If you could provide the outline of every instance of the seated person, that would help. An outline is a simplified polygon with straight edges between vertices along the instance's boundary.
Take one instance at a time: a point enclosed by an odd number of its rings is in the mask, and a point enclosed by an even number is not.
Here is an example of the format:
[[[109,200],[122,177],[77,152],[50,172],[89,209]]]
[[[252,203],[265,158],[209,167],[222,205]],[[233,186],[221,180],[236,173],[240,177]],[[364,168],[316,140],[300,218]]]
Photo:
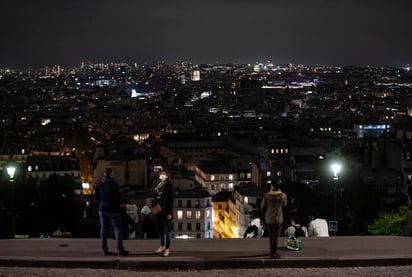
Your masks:
[[[285,231],[285,235],[288,237],[292,236],[297,237],[308,237],[308,231],[306,227],[299,224],[297,222],[296,218],[291,218],[290,221],[290,225]]]
[[[318,218],[314,216],[311,216],[310,218],[311,220],[308,226],[308,233],[309,237],[329,237],[329,233],[328,224],[326,220],[324,219]]]

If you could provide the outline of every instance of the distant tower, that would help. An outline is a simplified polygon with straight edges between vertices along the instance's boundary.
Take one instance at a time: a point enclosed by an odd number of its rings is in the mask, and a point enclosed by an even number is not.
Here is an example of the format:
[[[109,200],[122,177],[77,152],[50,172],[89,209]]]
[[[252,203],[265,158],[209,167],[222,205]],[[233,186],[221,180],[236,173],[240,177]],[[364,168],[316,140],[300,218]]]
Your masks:
[[[191,80],[194,81],[200,81],[200,71],[198,70],[194,70],[191,75]]]

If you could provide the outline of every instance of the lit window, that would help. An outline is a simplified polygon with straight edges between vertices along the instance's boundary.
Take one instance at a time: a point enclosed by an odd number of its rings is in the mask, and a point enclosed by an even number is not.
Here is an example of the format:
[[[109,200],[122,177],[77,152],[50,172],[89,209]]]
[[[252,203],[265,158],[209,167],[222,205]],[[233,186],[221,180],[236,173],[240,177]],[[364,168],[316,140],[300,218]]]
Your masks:
[[[209,209],[207,209],[206,212],[206,217],[209,218],[210,218],[211,214]]]
[[[270,177],[271,176],[271,172],[269,171],[267,171],[266,174],[267,177]]]
[[[252,175],[250,174],[252,173],[247,173],[247,179],[250,179]]]
[[[211,177],[211,181],[214,181],[215,180],[215,176],[213,175],[211,175],[210,179]]]
[[[248,197],[246,195],[244,198],[244,203],[247,204],[248,204]]]
[[[183,211],[182,210],[178,210],[177,213],[178,220],[182,220],[183,215]]]
[[[32,166],[30,164],[28,167],[28,171],[31,172],[32,170]]]
[[[195,215],[196,219],[200,219],[201,217],[201,211],[200,210],[196,210],[196,214]]]
[[[233,189],[234,185],[233,183],[229,183],[228,186],[229,189]]]
[[[191,219],[192,217],[192,211],[187,211],[186,213],[186,217],[187,219]]]
[[[275,153],[274,149],[271,149],[271,153],[274,154]]]
[[[277,171],[277,176],[280,177],[282,175],[281,171]]]
[[[233,175],[231,173],[228,177],[229,180],[232,181],[233,181]]]

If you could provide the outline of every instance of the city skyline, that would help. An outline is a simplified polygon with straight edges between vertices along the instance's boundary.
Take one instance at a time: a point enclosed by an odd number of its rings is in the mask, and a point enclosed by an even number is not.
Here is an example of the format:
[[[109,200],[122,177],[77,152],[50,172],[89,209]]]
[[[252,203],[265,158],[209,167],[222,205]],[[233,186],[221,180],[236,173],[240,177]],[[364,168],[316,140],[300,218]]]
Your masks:
[[[210,1],[179,0],[171,1],[112,1],[108,0],[92,1],[54,1],[46,0],[34,1],[21,0],[2,3],[0,11],[1,36],[0,53],[0,67],[39,67],[57,64],[64,66],[74,66],[83,61],[142,63],[164,60],[168,63],[185,60],[200,63],[228,62],[249,63],[271,61],[276,64],[294,63],[301,64],[395,66],[402,67],[412,63],[412,54],[409,50],[412,44],[412,32],[409,27],[408,20],[412,2],[399,0],[380,0],[372,2],[364,0],[331,1],[323,0],[308,1],[300,0],[278,1],[269,0],[253,1],[240,0]]]

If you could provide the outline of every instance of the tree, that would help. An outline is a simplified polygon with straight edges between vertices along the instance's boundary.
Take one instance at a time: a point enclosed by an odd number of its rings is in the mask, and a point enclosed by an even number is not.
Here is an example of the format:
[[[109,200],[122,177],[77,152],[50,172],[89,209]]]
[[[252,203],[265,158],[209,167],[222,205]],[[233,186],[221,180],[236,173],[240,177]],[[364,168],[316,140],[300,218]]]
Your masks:
[[[40,231],[46,231],[50,233],[56,230],[59,225],[63,225],[67,230],[72,232],[74,235],[81,229],[83,212],[82,205],[83,205],[79,198],[75,193],[75,191],[79,186],[71,176],[63,176],[51,175],[48,179],[41,182],[39,186],[39,213],[40,217],[38,219]]]
[[[409,196],[407,195],[408,202],[404,205],[401,205],[397,211],[385,211],[380,213],[378,218],[374,220],[372,224],[368,225],[368,231],[373,235],[403,235],[403,229],[405,225],[406,219],[407,214],[411,206],[411,201]]]

